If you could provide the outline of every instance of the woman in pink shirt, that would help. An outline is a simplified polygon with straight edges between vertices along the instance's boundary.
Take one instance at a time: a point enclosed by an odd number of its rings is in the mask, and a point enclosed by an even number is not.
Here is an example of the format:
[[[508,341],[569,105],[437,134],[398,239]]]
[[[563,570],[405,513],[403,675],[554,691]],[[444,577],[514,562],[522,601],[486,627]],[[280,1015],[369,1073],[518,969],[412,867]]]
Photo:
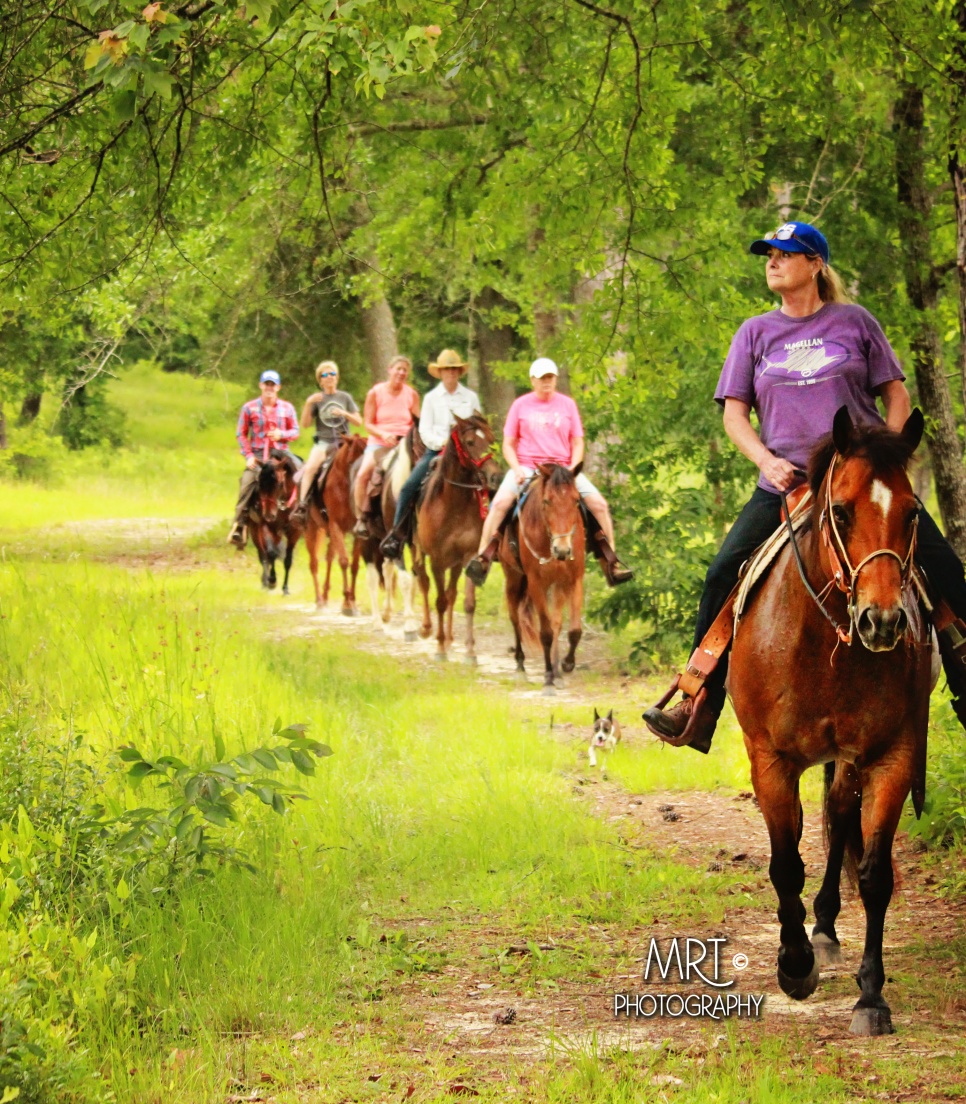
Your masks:
[[[466,574],[477,586],[482,584],[498,548],[500,526],[523,486],[541,463],[555,463],[573,470],[582,462],[584,454],[584,433],[578,409],[573,399],[556,391],[558,368],[552,360],[542,357],[534,361],[529,372],[533,392],[515,400],[509,411],[504,428],[503,454],[511,468],[495,496],[483,529],[479,553],[467,566]],[[601,546],[606,542],[607,549],[594,550],[601,562],[608,582],[613,586],[633,578],[633,572],[619,563],[615,555],[607,555],[614,547],[613,525],[606,501],[582,471],[575,478],[584,505],[600,525],[601,534],[596,543]]]
[[[363,422],[370,438],[357,476],[354,490],[356,510],[359,519],[354,532],[361,537],[368,537],[369,533],[364,514],[367,508],[366,490],[375,462],[375,453],[379,448],[393,448],[407,433],[420,414],[420,397],[414,388],[406,383],[411,367],[411,361],[406,356],[396,356],[390,361],[386,381],[374,385],[367,394],[363,412]]]

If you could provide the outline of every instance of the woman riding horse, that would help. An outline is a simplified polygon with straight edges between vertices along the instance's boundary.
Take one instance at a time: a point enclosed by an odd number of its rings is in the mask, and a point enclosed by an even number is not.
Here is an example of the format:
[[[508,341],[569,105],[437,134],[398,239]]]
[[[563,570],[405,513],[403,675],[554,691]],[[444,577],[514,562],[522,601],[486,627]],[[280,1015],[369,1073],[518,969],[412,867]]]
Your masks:
[[[392,449],[404,437],[420,414],[420,396],[406,381],[413,365],[407,356],[396,356],[389,362],[386,380],[373,386],[367,394],[364,406],[363,423],[370,437],[355,482],[355,503],[358,520],[353,533],[362,538],[368,538],[370,534],[366,519],[367,505],[367,487],[376,461],[375,454],[380,449]]]
[[[397,559],[402,553],[402,530],[432,462],[437,458],[445,446],[458,416],[465,419],[481,412],[480,401],[476,393],[460,383],[460,379],[469,367],[455,350],[445,349],[439,355],[438,359],[427,366],[429,374],[442,382],[425,396],[419,423],[419,434],[427,450],[415,466],[401,489],[396,506],[392,529],[379,546],[386,559]]]
[[[501,524],[518,497],[522,488],[542,463],[558,464],[574,471],[582,464],[584,453],[584,432],[578,409],[573,399],[557,392],[558,367],[550,358],[541,357],[533,362],[529,371],[532,392],[515,400],[508,413],[504,428],[503,454],[511,468],[497,492],[484,526],[477,556],[467,565],[466,576],[477,585],[482,585],[499,548]],[[599,527],[596,537],[591,543],[610,586],[625,582],[633,578],[633,571],[621,565],[616,555],[612,520],[605,498],[581,471],[576,476],[577,487],[584,506]]]
[[[234,520],[227,541],[243,549],[246,542],[245,519],[257,486],[257,471],[269,447],[288,452],[290,442],[298,438],[299,430],[294,405],[278,398],[281,381],[279,374],[273,370],[265,370],[260,377],[260,398],[245,403],[241,410],[235,435],[247,468],[241,476]],[[297,467],[302,463],[295,457]]]
[[[735,334],[714,397],[724,408],[724,429],[737,448],[761,470],[758,486],[728,534],[707,573],[695,629],[692,661],[736,583],[741,565],[780,525],[781,495],[803,481],[801,473],[818,441],[831,431],[835,413],[843,405],[858,424],[883,424],[875,399],[882,399],[887,427],[900,432],[909,417],[911,406],[900,365],[878,321],[865,309],[848,301],[840,278],[829,265],[830,250],[823,233],[805,222],[788,222],[751,245],[750,252],[767,257],[765,272],[768,288],[781,298],[781,307],[746,321]],[[726,695],[727,652],[706,676],[700,706],[695,712],[696,697],[686,695],[673,708],[650,707],[643,716],[652,732],[671,743],[686,742],[696,750],[707,753]],[[966,618],[966,585],[962,564],[925,509],[920,504],[916,558],[936,592],[944,598],[957,618]],[[952,693],[958,697],[966,687],[961,664],[945,663]],[[749,418],[753,408],[761,426],[757,432]]]
[[[362,418],[353,397],[347,392],[338,389],[339,370],[335,361],[323,360],[316,369],[315,376],[321,389],[306,400],[299,424],[304,428],[315,426],[315,444],[299,474],[299,503],[297,513],[299,519],[304,523],[307,513],[306,504],[314,480],[332,449],[339,444],[343,436],[350,432],[349,425],[362,426]]]

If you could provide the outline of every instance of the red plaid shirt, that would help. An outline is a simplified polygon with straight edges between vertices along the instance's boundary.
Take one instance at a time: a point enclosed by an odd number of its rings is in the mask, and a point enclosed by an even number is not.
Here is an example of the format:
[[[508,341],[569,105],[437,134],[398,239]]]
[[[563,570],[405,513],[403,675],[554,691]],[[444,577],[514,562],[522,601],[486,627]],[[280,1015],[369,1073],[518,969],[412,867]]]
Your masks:
[[[241,410],[237,425],[236,435],[242,454],[246,459],[255,453],[260,458],[263,453],[268,433],[273,429],[278,429],[281,433],[280,439],[269,446],[288,451],[289,442],[298,438],[300,432],[295,408],[291,403],[279,399],[271,411],[265,409],[263,401],[260,397],[245,403]]]

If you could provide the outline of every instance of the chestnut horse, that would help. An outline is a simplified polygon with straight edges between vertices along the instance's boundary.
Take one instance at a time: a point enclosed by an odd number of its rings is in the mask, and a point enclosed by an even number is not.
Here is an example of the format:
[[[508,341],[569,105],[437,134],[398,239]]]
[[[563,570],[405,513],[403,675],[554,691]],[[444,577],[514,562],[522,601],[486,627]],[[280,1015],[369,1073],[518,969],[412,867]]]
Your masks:
[[[429,601],[429,576],[425,565],[428,556],[436,590],[436,607],[438,622],[436,659],[447,660],[447,643],[453,641],[453,620],[459,577],[467,563],[476,553],[489,503],[489,491],[499,485],[503,473],[490,455],[495,439],[486,417],[475,413],[468,420],[456,416],[453,430],[435,465],[418,508],[413,546],[413,565],[423,596],[424,612],[421,635],[429,636],[432,630]],[[466,655],[468,663],[476,663],[474,627],[475,585],[467,578],[464,593],[464,612],[466,616]]]
[[[515,655],[518,673],[525,672],[522,638],[534,639],[533,614],[537,617],[545,662],[544,695],[554,695],[554,679],[561,671],[568,673],[574,669],[576,649],[582,634],[581,617],[585,563],[585,532],[579,494],[573,472],[560,465],[546,463],[540,465],[532,480],[522,493],[526,496],[517,518],[508,525],[501,540],[499,556],[505,575],[506,600],[515,635]],[[558,641],[565,603],[569,608],[569,651],[558,668]]]
[[[298,488],[294,478],[297,460],[288,451],[267,448],[258,472],[257,493],[249,507],[249,527],[262,567],[262,587],[273,590],[277,583],[275,563],[280,555],[284,556],[283,594],[289,594],[288,581],[295,546],[302,530],[292,515],[298,496]]]
[[[840,909],[840,882],[843,860],[857,865],[858,888],[866,913],[865,945],[857,980],[862,993],[852,1013],[851,1032],[864,1036],[892,1032],[890,1010],[883,998],[882,940],[885,915],[893,890],[892,842],[906,796],[912,787],[917,810],[921,809],[929,696],[936,677],[929,629],[923,630],[912,579],[918,508],[905,468],[924,432],[922,414],[914,410],[900,434],[879,426],[854,426],[844,406],[835,416],[832,433],[813,453],[809,476],[814,499],[810,525],[797,536],[800,567],[790,546],[784,548],[735,632],[730,669],[730,691],[751,763],[752,781],[771,841],[770,876],[779,900],[780,940],[777,981],[788,995],[803,1000],[815,990],[820,972],[816,954],[828,961],[840,953],[834,924]],[[803,824],[798,782],[806,767],[827,763],[825,808],[828,854],[825,877],[814,903],[816,921],[810,942],[804,926],[804,866],[798,850]]]
[[[342,614],[353,616],[358,612],[355,595],[355,586],[359,563],[359,552],[354,548],[350,573],[349,555],[346,544],[346,534],[351,532],[356,520],[353,508],[352,484],[350,478],[351,469],[364,452],[367,438],[359,435],[344,435],[338,444],[320,491],[317,483],[310,496],[305,538],[309,554],[309,564],[315,589],[317,608],[323,608],[328,600],[333,560],[337,558],[342,572],[343,584]],[[325,585],[320,591],[318,571],[321,546],[327,535]]]

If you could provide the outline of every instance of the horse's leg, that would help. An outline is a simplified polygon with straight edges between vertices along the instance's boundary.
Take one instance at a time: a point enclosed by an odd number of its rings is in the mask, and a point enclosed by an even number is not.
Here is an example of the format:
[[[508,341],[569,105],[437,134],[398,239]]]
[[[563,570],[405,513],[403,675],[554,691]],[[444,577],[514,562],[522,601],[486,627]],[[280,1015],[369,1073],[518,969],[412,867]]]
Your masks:
[[[402,598],[404,641],[413,642],[418,640],[417,621],[413,605],[413,593],[415,581],[412,573],[406,570],[401,564],[396,569]]]
[[[438,568],[435,562],[432,562],[432,570],[436,593],[436,599],[435,603],[438,623],[436,659],[442,661],[447,660],[446,639],[446,621],[447,601],[448,597],[446,583],[446,573],[445,568]]]
[[[562,663],[562,669],[565,674],[574,671],[576,650],[582,635],[581,617],[583,594],[583,576],[576,580],[569,599],[569,629],[568,633],[569,649]]]
[[[473,665],[477,665],[477,658],[475,648],[474,619],[476,605],[475,586],[471,580],[467,578],[464,584],[464,612],[466,619],[466,632],[465,645],[467,662]]]
[[[379,570],[375,563],[367,563],[366,568],[367,581],[370,599],[373,627],[377,630],[381,630],[382,626],[380,615],[380,600],[379,585],[380,579]]]
[[[286,546],[283,564],[284,568],[283,585],[282,590],[283,594],[288,595],[289,593],[288,581],[294,554],[294,549],[296,541],[289,532],[286,536]]]
[[[350,582],[349,599],[353,617],[359,613],[356,592],[356,586],[359,570],[361,555],[361,548],[360,543],[357,539],[353,539],[353,549],[350,572]]]
[[[419,634],[423,639],[428,638],[432,632],[432,622],[430,608],[429,594],[430,582],[425,560],[421,555],[418,559],[414,558],[414,571],[418,580],[423,600],[423,616]]]
[[[826,764],[826,790],[824,802],[824,812],[828,844],[826,869],[822,885],[813,903],[816,922],[812,930],[811,943],[820,964],[838,961],[842,954],[834,925],[841,908],[840,886],[842,866],[847,846],[854,845],[858,835],[858,849],[861,854],[860,783],[855,769],[851,764],[841,761],[835,764]]]
[[[352,604],[348,577],[349,559],[345,541],[345,536],[340,527],[334,523],[330,521],[330,546],[333,550],[333,559],[337,558],[341,569],[343,584],[343,599],[342,614],[347,615],[352,615]]]
[[[454,634],[453,625],[459,578],[462,569],[458,564],[450,569],[450,575],[447,590],[447,616],[446,639],[447,645],[451,645],[454,640]]]
[[[520,622],[521,614],[521,604],[526,591],[526,576],[517,576],[514,581],[514,573],[506,569],[505,574],[505,594],[508,611],[515,634],[515,657],[517,674],[525,679],[524,653],[522,643]]]
[[[544,683],[544,694],[548,696],[555,693],[554,686],[553,649],[555,638],[553,623],[550,611],[548,610],[545,593],[539,587],[530,590],[530,597],[537,615],[539,626],[539,636],[544,653],[545,664]],[[559,629],[559,621],[557,627]]]
[[[319,562],[318,550],[322,535],[322,528],[314,525],[310,518],[306,531],[305,538],[309,556],[309,565],[315,592],[316,607],[321,608],[324,603],[320,591],[318,574]]]
[[[770,877],[779,901],[778,917],[781,925],[777,975],[782,990],[795,999],[804,999],[813,993],[818,983],[819,971],[804,925],[806,911],[801,899],[805,878],[805,868],[798,849],[803,820],[798,786],[799,772],[773,752],[756,748],[751,737],[745,736],[751,762],[753,786],[768,829],[771,845]]]
[[[331,583],[331,577],[334,558],[334,549],[331,525],[331,522],[326,550],[326,567],[325,584],[323,594],[323,605],[328,605]]]
[[[859,868],[859,890],[866,913],[866,935],[862,961],[856,978],[862,994],[854,1008],[850,1031],[859,1035],[880,1035],[893,1033],[890,1010],[881,993],[885,978],[882,956],[882,944],[885,916],[894,888],[892,845],[906,795],[911,788],[913,772],[912,758],[900,755],[881,761],[865,773],[862,794],[861,823],[865,849]]]
[[[393,561],[385,560],[383,564],[384,592],[384,599],[381,614],[381,621],[384,628],[390,623],[396,586],[396,569]]]

